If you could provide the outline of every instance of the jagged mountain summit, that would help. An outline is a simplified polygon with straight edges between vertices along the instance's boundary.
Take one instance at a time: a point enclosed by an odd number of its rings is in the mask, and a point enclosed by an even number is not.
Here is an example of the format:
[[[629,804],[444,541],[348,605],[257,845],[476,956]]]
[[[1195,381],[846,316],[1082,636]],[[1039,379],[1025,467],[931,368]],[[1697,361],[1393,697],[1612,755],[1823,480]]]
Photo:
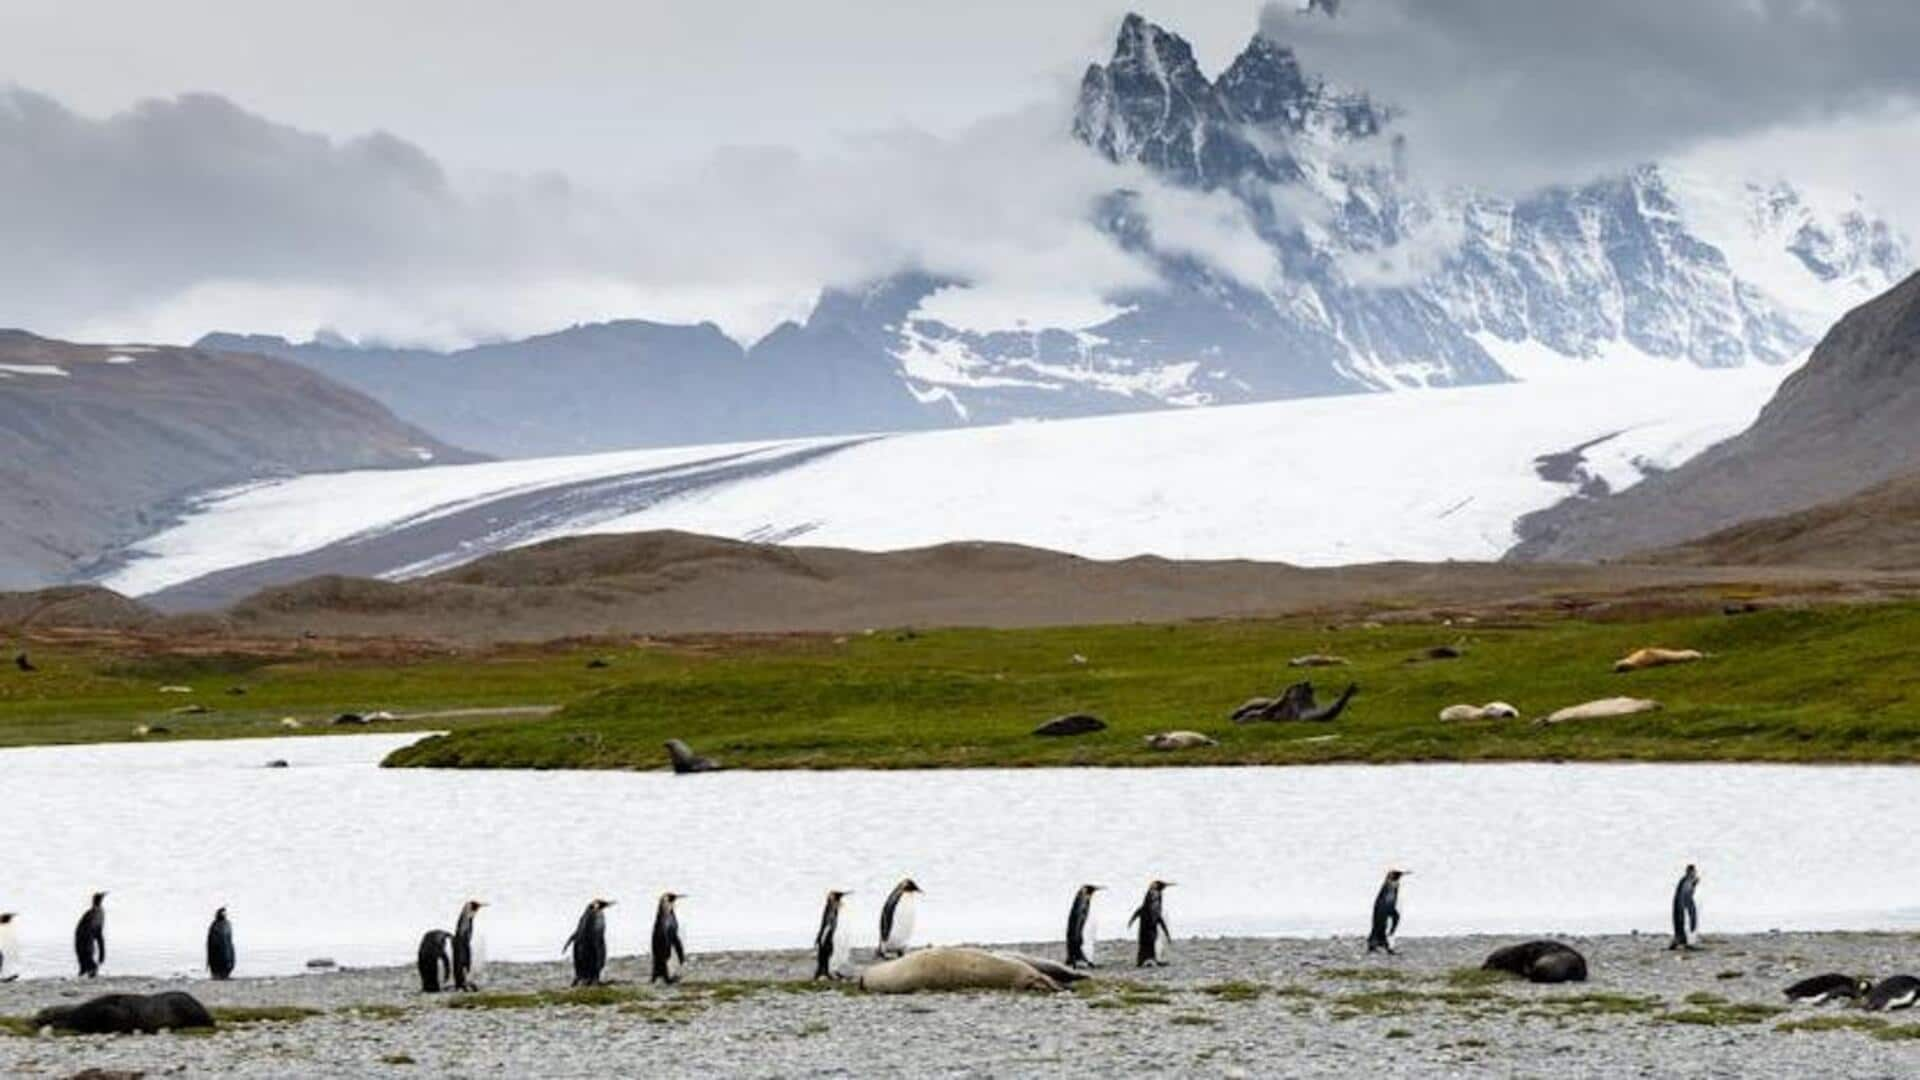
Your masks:
[[[1840,313],[1883,290],[1912,266],[1907,243],[1854,198],[1811,193],[1771,178],[1756,182],[1696,176],[1656,164],[1515,200],[1467,191],[1432,193],[1417,184],[1418,151],[1394,133],[1394,105],[1326,82],[1283,41],[1258,34],[1218,77],[1209,79],[1180,35],[1133,14],[1122,21],[1111,58],[1086,69],[1066,137],[1116,165],[1114,191],[1089,212],[1111,238],[1155,269],[1158,285],[1100,299],[1108,313],[1089,324],[1031,325],[950,302],[971,286],[912,269],[861,288],[826,290],[805,323],[786,323],[749,348],[712,328],[619,321],[447,354],[219,336],[208,343],[287,356],[356,386],[452,442],[513,456],[722,440],[963,425],[1314,396],[1498,383],[1573,362],[1635,357],[1715,367],[1785,363],[1803,354]],[[1227,267],[1167,238],[1142,179],[1232,207],[1268,263],[1263,271]]]

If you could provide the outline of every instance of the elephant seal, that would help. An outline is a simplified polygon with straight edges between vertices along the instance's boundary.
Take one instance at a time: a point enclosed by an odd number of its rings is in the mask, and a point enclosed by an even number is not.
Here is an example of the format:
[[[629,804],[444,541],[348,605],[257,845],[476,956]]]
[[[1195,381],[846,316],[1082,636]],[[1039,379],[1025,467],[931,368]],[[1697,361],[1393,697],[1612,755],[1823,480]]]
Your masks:
[[[713,759],[695,755],[684,741],[677,739],[670,739],[665,741],[664,745],[669,755],[672,769],[675,774],[687,774],[720,771],[721,765]]]
[[[186,992],[172,991],[150,995],[112,994],[97,997],[78,1005],[48,1007],[34,1017],[34,1026],[86,1034],[154,1033],[158,1031],[216,1027],[215,1021],[203,1004]]]
[[[1492,953],[1482,965],[1483,970],[1497,970],[1520,976],[1537,983],[1585,982],[1587,978],[1587,967],[1584,957],[1576,950],[1560,942],[1549,940],[1537,940],[1501,948]]]
[[[1678,650],[1654,647],[1637,649],[1614,664],[1612,669],[1616,673],[1625,673],[1663,666],[1693,662],[1704,658],[1705,653],[1695,650]]]
[[[1182,730],[1149,734],[1144,740],[1148,748],[1159,751],[1170,751],[1218,745],[1217,740],[1197,732]]]
[[[1496,701],[1482,705],[1460,704],[1452,705],[1442,709],[1438,715],[1439,720],[1445,722],[1457,722],[1487,720],[1500,720],[1517,719],[1519,715],[1517,708],[1505,702]]]
[[[868,967],[859,976],[859,986],[868,992],[886,994],[979,989],[999,989],[1019,991],[1058,992],[1063,987],[1028,962],[1008,956],[971,948],[936,947],[924,949]]]
[[[1662,706],[1658,701],[1628,697],[1613,697],[1583,703],[1559,709],[1545,717],[1542,723],[1551,724],[1581,720],[1614,718],[1661,710]]]
[[[1787,987],[1783,992],[1789,1000],[1816,1005],[1835,1000],[1851,1000],[1865,997],[1873,988],[1873,981],[1867,978],[1835,973],[1828,973],[1803,979]]]
[[[1074,713],[1057,717],[1040,725],[1033,730],[1032,735],[1046,737],[1062,737],[1094,733],[1105,730],[1108,725],[1098,717],[1084,713]]]

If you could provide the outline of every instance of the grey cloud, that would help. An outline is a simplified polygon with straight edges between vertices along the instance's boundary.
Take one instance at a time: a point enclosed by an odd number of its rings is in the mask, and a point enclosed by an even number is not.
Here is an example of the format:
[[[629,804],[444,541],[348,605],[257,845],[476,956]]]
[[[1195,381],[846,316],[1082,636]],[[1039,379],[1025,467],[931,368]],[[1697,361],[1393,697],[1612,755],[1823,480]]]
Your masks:
[[[1265,34],[1297,48],[1304,66],[1400,107],[1415,166],[1444,182],[1466,182],[1510,190],[1593,175],[1597,171],[1683,153],[1703,142],[1850,117],[1920,93],[1920,68],[1912,54],[1920,35],[1920,4],[1907,0],[1345,0],[1335,18],[1299,10],[1299,3],[1270,4],[1262,21]]]

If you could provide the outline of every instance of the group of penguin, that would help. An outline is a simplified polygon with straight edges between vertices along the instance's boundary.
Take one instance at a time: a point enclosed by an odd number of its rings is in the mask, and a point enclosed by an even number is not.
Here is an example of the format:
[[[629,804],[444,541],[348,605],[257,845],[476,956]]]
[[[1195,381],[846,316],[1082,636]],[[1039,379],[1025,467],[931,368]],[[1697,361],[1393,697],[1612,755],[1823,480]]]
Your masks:
[[[453,931],[431,929],[422,936],[416,956],[422,991],[478,990],[475,923],[484,902],[470,899],[461,906]],[[1790,999],[1815,1003],[1845,999],[1857,1000],[1870,1009],[1904,1009],[1920,1003],[1920,978],[1900,974],[1877,982],[1856,976],[1828,973],[1800,981],[1784,991]],[[601,985],[609,958],[605,913],[616,901],[596,898],[588,904],[561,950],[571,955],[575,987]],[[687,959],[675,906],[686,895],[665,891],[657,902],[650,943],[651,982],[677,983]],[[1165,966],[1172,936],[1164,914],[1164,891],[1175,883],[1155,879],[1127,923],[1136,932],[1135,966]],[[840,925],[844,904],[851,890],[829,890],[814,939],[815,979],[847,979],[852,946]],[[910,876],[892,888],[880,912],[878,960],[904,956],[912,940],[921,888]],[[1088,884],[1078,887],[1070,904],[1065,937],[1067,967],[1093,969],[1097,936],[1092,902],[1104,886]],[[96,978],[106,959],[105,891],[96,893],[75,927],[74,946],[80,976]],[[1395,953],[1394,938],[1400,923],[1399,894],[1408,871],[1393,869],[1387,873],[1373,904],[1367,950]],[[1699,917],[1695,894],[1701,878],[1696,866],[1689,863],[1676,886],[1672,897],[1672,951],[1697,949]],[[236,949],[226,907],[218,908],[206,934],[206,964],[214,980],[229,979],[236,965]],[[12,928],[14,913],[0,913],[0,983],[17,978],[18,952]]]

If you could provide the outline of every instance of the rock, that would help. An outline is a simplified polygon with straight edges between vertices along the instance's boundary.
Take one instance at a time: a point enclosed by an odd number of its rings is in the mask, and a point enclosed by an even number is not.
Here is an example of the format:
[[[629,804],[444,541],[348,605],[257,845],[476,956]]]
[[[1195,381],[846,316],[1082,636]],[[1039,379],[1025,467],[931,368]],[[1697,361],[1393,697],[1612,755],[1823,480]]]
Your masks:
[[[1171,751],[1218,745],[1217,740],[1197,732],[1182,730],[1150,734],[1144,738],[1145,743],[1151,749],[1158,751]]]
[[[722,767],[717,761],[694,754],[686,743],[678,739],[669,739],[664,744],[669,754],[672,769],[677,774],[686,774],[719,771]]]
[[[1637,650],[1612,665],[1614,673],[1624,673],[1658,667],[1694,662],[1703,658],[1704,654],[1696,650],[1678,650],[1654,647]]]
[[[1627,697],[1610,697],[1563,708],[1548,715],[1543,722],[1547,724],[1555,724],[1569,721],[1620,717],[1661,710],[1662,706],[1657,701]]]
[[[1585,958],[1570,946],[1551,940],[1537,940],[1501,948],[1490,954],[1481,967],[1485,970],[1498,970],[1526,978],[1537,983],[1585,982],[1588,974]]]
[[[1343,657],[1327,654],[1308,654],[1291,658],[1288,662],[1289,668],[1312,668],[1338,666],[1347,666],[1349,661]]]
[[[307,959],[304,966],[310,970],[336,970],[339,966],[334,959],[325,957]]]
[[[215,1027],[215,1023],[207,1009],[192,995],[177,990],[149,995],[131,994],[107,994],[77,1005],[52,1007],[41,1010],[34,1018],[34,1026],[87,1034],[155,1033],[160,1031]]]
[[[1100,719],[1090,714],[1076,713],[1056,717],[1040,725],[1033,730],[1032,734],[1036,736],[1051,737],[1073,736],[1093,733],[1106,730],[1108,725]]]

